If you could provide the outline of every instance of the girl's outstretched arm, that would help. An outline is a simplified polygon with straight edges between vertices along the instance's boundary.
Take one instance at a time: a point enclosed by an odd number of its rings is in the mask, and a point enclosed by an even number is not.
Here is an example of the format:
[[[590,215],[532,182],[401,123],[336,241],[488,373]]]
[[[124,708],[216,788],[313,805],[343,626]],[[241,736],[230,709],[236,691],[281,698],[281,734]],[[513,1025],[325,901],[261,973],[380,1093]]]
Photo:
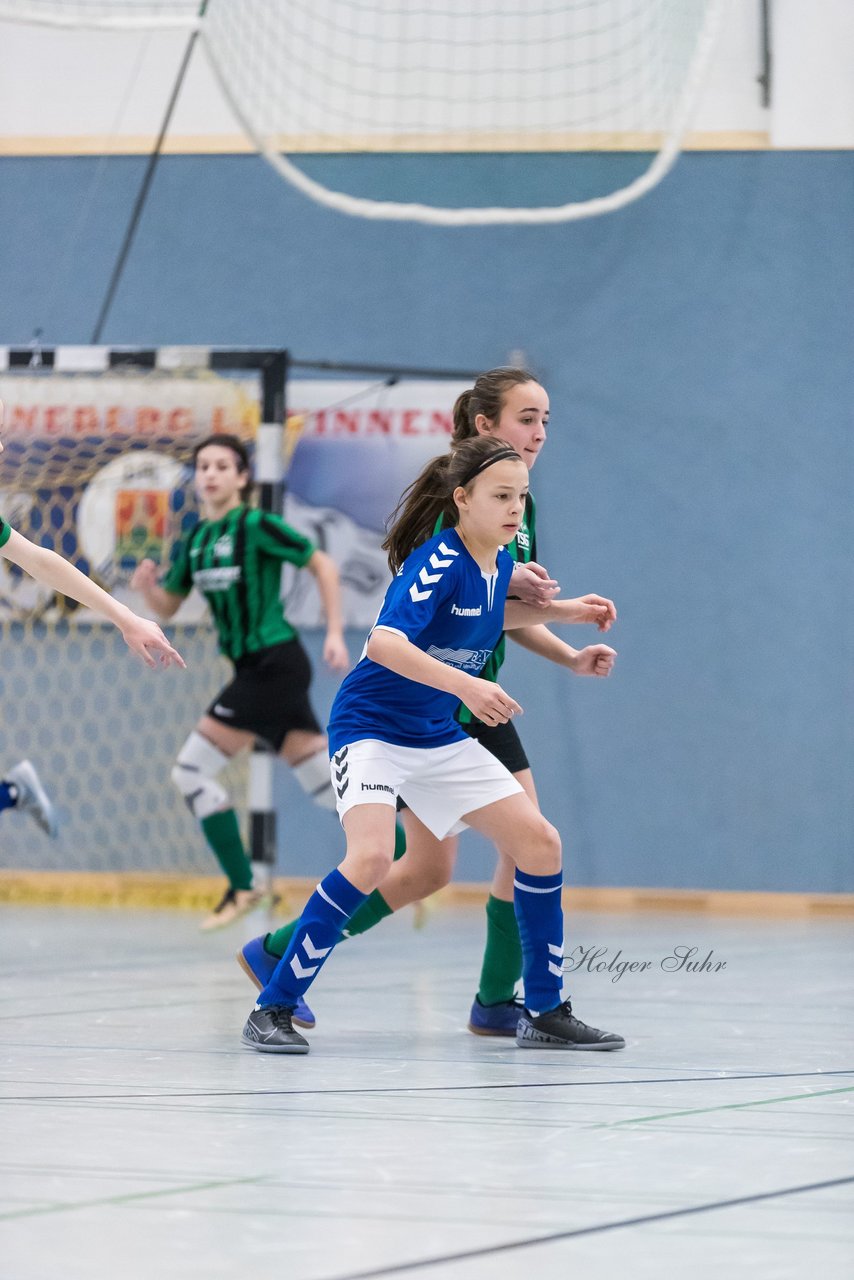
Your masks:
[[[550,631],[546,625],[541,625],[513,629],[508,633],[516,643],[537,655],[568,669],[579,675],[608,676],[612,670],[617,652],[605,645],[592,645],[580,650],[576,650]]]
[[[44,585],[61,594],[74,599],[104,616],[120,630],[126,643],[150,667],[175,665],[182,667],[186,665],[180,655],[170,644],[156,623],[142,618],[112,597],[68,561],[51,550],[36,545],[13,529],[1,553]]]
[[[543,606],[532,606],[516,600],[508,599],[505,606],[504,625],[505,630],[551,622],[562,623],[575,623],[596,625],[601,632],[608,631],[616,619],[616,609],[612,601],[595,594],[589,594],[581,597],[556,600]]]

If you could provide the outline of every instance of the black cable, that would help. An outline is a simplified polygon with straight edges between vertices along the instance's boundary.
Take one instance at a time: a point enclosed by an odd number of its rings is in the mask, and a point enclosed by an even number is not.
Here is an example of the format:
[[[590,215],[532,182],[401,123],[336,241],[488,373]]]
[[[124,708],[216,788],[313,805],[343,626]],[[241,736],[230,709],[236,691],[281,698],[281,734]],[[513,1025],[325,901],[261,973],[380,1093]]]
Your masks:
[[[198,25],[191,34],[172,91],[154,148],[149,156],[147,165],[131,216],[90,341],[94,345],[100,342],[102,331],[113,302],[136,232],[161,153],[162,147],[189,64],[199,31]],[[209,0],[201,0],[197,17],[201,19],[204,15]]]

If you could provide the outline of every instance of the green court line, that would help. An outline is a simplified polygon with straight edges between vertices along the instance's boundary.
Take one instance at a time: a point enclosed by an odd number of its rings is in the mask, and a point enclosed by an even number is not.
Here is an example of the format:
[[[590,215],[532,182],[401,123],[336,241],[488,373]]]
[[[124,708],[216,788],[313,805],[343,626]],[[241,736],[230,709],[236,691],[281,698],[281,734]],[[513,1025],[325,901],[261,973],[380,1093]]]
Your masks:
[[[725,1104],[706,1108],[685,1110],[654,1114],[611,1122],[602,1123],[588,1126],[592,1129],[612,1128],[658,1121],[681,1117],[702,1115],[715,1112],[749,1108],[791,1101],[806,1101],[835,1094],[854,1092],[854,1085],[808,1094],[801,1094],[770,1098],[734,1104]]]
[[[264,1180],[264,1175],[257,1176],[189,1184],[166,1189],[126,1194],[68,1203],[58,1203],[0,1214],[0,1220],[14,1220],[34,1216],[39,1216],[63,1212],[117,1205],[134,1202],[243,1184],[257,1183]]]

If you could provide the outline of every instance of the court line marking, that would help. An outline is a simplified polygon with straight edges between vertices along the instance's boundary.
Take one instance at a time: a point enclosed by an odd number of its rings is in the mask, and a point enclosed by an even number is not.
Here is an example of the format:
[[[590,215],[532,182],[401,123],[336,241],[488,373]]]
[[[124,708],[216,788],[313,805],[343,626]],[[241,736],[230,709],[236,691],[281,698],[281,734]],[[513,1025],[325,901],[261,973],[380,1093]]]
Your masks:
[[[240,1178],[202,1182],[143,1192],[130,1193],[75,1202],[55,1203],[26,1209],[0,1213],[0,1221],[16,1220],[23,1218],[109,1206],[226,1187],[244,1184],[253,1184],[264,1180],[264,1176],[249,1176]]]
[[[609,1122],[601,1122],[588,1127],[592,1129],[609,1129],[682,1117],[699,1115],[728,1110],[749,1108],[793,1101],[805,1101],[837,1094],[854,1092],[854,1085],[812,1093],[784,1096],[730,1104],[722,1104],[712,1107],[668,1112]]]
[[[55,1094],[1,1095],[0,1102],[82,1102],[187,1099],[260,1097],[292,1097],[363,1096],[372,1095],[477,1092],[496,1090],[557,1089],[587,1087],[622,1086],[667,1083],[721,1083],[746,1080],[827,1078],[833,1076],[854,1074],[854,1069],[841,1070],[759,1074],[699,1076],[668,1078],[644,1078],[633,1080],[529,1081],[522,1082],[411,1086],[395,1085],[368,1088],[211,1090],[83,1094]],[[712,1111],[731,1107],[759,1105],[755,1103],[726,1104],[708,1109]],[[672,1115],[699,1114],[693,1111],[671,1113]],[[848,1088],[826,1092],[846,1092]],[[799,1095],[807,1098],[821,1095]],[[615,1123],[637,1123],[636,1120]]]
[[[854,1184],[854,1174],[821,1182],[800,1185],[672,1210],[604,1223],[595,1226],[570,1229],[507,1243],[427,1258],[329,1277],[329,1280],[373,1280],[377,1277],[402,1274],[431,1267],[472,1260],[626,1228],[646,1225],[719,1210],[732,1208],[779,1198]]]

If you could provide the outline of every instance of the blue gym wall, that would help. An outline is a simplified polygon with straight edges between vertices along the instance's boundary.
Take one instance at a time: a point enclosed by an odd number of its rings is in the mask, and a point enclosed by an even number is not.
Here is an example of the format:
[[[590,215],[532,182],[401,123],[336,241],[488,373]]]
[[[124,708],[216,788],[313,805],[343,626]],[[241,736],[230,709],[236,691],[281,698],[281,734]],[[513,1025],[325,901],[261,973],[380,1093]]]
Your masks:
[[[164,158],[103,339],[108,342],[288,345],[297,356],[485,369],[522,348],[552,393],[553,423],[548,449],[533,478],[540,512],[541,557],[568,592],[603,591],[618,603],[618,668],[609,682],[582,681],[513,650],[504,682],[527,710],[520,724],[546,811],[564,832],[570,880],[582,884],[818,891],[852,890],[852,616],[854,336],[854,158],[851,153],[686,154],[664,184],[642,201],[609,217],[544,229],[441,230],[412,225],[355,221],[311,205],[253,157]],[[38,325],[46,342],[88,342],[142,169],[140,158],[0,160],[0,340],[25,343]],[[508,203],[548,201],[569,176],[580,190],[608,167],[635,172],[636,157],[412,158],[405,163],[403,198]],[[341,844],[329,817],[311,812],[287,777],[282,780],[282,871],[309,875],[329,868]],[[311,169],[352,190],[383,194],[395,178],[387,158],[314,158]],[[489,878],[492,858],[481,840],[465,838],[459,878]],[[327,710],[334,683],[318,672],[317,706]]]

